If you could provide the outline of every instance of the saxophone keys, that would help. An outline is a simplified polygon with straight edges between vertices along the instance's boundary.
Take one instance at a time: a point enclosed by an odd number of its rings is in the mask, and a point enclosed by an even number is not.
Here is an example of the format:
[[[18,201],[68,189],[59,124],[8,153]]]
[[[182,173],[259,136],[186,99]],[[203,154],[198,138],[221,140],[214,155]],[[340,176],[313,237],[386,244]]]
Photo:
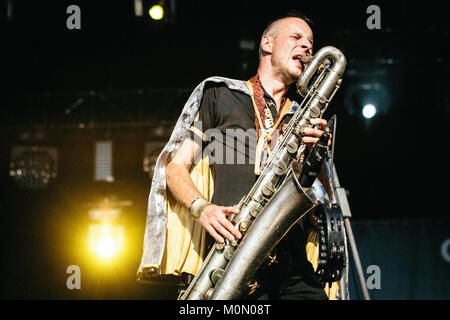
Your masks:
[[[287,166],[286,162],[282,161],[278,161],[274,167],[276,175],[282,176],[287,170]]]
[[[294,140],[291,140],[287,145],[287,152],[290,154],[296,154],[297,150],[298,150],[299,146],[298,142]]]
[[[250,221],[246,220],[244,220],[240,222],[239,226],[239,230],[241,233],[245,233],[248,229],[250,225]]]
[[[265,203],[264,201],[258,202],[255,199],[255,203],[252,211],[251,209],[249,213],[251,217],[256,218],[264,208],[265,207]]]
[[[224,258],[228,261],[232,259],[230,258],[232,258],[234,254],[234,250],[230,248],[226,248],[224,251]]]
[[[321,113],[321,109],[317,106],[315,105],[311,107],[310,106],[309,113],[310,118],[315,118],[319,117]],[[321,98],[320,96],[319,99]],[[321,102],[322,104],[322,101]]]
[[[210,277],[211,281],[215,286],[217,283],[223,275],[224,271],[224,269],[219,268],[212,271]]]
[[[264,196],[268,197],[272,196],[274,192],[274,188],[273,184],[269,183],[265,184],[262,188],[262,192]]]

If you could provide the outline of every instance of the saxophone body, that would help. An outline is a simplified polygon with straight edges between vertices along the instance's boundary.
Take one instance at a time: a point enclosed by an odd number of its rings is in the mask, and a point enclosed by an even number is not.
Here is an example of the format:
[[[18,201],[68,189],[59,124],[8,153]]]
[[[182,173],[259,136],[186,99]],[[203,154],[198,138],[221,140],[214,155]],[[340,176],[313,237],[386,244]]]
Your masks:
[[[318,51],[297,82],[297,92],[304,97],[303,102],[293,115],[277,144],[266,161],[259,177],[250,191],[237,206],[240,212],[231,218],[234,226],[238,228],[243,236],[240,241],[236,240],[231,242],[227,240],[223,244],[216,242],[205,259],[203,265],[188,287],[180,296],[179,300],[224,300],[239,299],[249,292],[252,282],[253,276],[267,258],[272,250],[295,223],[320,202],[324,194],[317,191],[317,187],[303,188],[298,181],[302,166],[297,160],[303,155],[306,147],[302,142],[303,130],[311,126],[310,119],[321,117],[340,85],[346,64],[345,56],[336,48],[329,46]]]

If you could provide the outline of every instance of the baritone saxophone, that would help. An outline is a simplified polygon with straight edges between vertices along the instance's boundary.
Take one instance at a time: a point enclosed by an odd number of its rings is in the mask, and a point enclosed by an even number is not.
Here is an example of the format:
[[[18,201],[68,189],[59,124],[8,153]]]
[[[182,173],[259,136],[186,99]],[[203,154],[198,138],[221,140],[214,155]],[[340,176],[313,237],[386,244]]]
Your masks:
[[[227,240],[223,243],[216,242],[205,259],[202,266],[188,287],[180,296],[179,300],[225,300],[240,299],[249,292],[252,280],[256,272],[267,258],[272,250],[296,222],[300,220],[306,213],[317,206],[323,196],[315,187],[305,188],[300,185],[298,178],[302,168],[297,160],[304,154],[306,146],[302,141],[304,129],[312,127],[310,120],[322,116],[340,86],[346,65],[346,59],[342,52],[334,47],[328,46],[320,49],[309,63],[296,84],[298,93],[304,97],[300,107],[296,110],[275,147],[265,162],[260,175],[250,191],[237,205],[240,212],[232,218],[233,225],[243,234],[243,238],[231,242]]]

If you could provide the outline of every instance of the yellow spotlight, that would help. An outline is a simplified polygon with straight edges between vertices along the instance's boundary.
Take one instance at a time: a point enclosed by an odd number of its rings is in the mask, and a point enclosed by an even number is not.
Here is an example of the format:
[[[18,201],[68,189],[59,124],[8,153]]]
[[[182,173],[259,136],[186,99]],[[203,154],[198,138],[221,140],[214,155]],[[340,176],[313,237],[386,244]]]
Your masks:
[[[124,246],[124,229],[122,225],[98,224],[93,224],[89,226],[89,238],[88,243],[90,251],[103,261],[109,261],[115,256],[121,252]]]
[[[163,18],[164,14],[164,10],[162,6],[160,5],[153,5],[149,10],[149,14],[152,19],[156,20],[160,20]]]
[[[117,244],[115,240],[112,236],[107,235],[103,235],[97,241],[95,249],[98,256],[104,260],[109,260],[116,252],[117,248]]]

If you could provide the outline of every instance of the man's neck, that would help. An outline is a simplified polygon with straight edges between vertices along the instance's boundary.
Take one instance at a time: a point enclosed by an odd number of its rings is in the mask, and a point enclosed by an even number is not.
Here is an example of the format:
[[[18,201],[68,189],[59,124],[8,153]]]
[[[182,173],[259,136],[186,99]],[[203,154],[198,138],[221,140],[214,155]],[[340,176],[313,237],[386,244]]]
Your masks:
[[[281,80],[271,74],[267,72],[263,72],[262,70],[258,70],[259,79],[266,92],[273,98],[277,105],[277,109],[279,109],[281,100],[287,92],[289,88],[289,85],[287,85]]]

